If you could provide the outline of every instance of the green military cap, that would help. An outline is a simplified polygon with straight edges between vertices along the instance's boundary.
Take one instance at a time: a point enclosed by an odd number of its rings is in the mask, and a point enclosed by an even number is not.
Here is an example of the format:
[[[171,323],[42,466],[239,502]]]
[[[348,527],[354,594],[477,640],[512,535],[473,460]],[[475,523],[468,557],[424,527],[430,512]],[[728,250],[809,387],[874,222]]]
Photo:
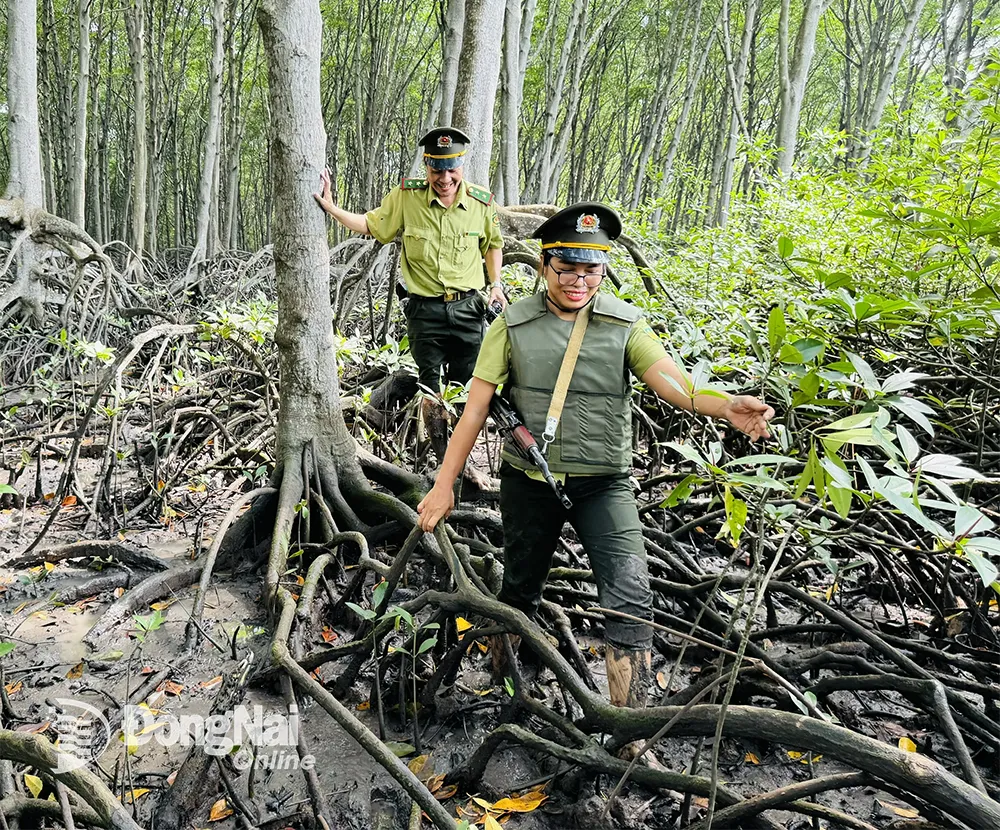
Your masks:
[[[471,139],[462,131],[452,127],[438,127],[430,131],[419,140],[418,144],[424,148],[423,157],[425,164],[436,170],[446,170],[455,169],[462,166],[467,149],[467,145],[471,143]]]
[[[610,258],[608,254],[612,241],[620,236],[622,229],[620,217],[613,209],[596,202],[582,202],[561,210],[548,219],[534,231],[533,237],[541,240],[542,251],[569,263],[607,263]]]

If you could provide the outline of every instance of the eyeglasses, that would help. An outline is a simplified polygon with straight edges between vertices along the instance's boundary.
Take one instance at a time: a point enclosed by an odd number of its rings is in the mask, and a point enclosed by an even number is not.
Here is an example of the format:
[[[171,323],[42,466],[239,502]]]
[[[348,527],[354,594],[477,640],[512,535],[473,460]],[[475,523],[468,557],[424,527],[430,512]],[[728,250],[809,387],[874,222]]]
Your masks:
[[[587,273],[581,274],[574,270],[563,270],[557,269],[550,264],[549,267],[556,273],[558,282],[562,286],[568,287],[575,285],[582,279],[588,288],[592,288],[598,286],[602,281],[605,275],[604,268],[598,273]]]

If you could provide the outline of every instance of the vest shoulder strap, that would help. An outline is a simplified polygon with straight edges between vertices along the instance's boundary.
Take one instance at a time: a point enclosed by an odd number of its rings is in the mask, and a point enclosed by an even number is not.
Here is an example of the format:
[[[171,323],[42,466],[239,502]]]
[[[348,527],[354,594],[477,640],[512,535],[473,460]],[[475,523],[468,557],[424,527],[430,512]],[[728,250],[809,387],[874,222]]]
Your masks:
[[[611,295],[601,292],[596,296],[593,308],[593,315],[608,318],[631,325],[643,317],[642,311],[634,306]]]
[[[506,309],[504,314],[506,322],[508,328],[514,327],[538,318],[547,313],[544,301],[544,293],[539,292],[531,296],[513,303]]]

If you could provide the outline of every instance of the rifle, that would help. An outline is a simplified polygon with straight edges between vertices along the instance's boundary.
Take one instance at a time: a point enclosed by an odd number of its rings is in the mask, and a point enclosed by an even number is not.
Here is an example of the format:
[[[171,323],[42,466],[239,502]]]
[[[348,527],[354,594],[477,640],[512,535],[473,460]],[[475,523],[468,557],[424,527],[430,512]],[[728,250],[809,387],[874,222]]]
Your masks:
[[[564,507],[569,510],[572,506],[572,502],[565,492],[562,486],[553,476],[535,438],[523,422],[518,413],[508,401],[496,393],[490,403],[489,412],[496,426],[525,458],[537,467]],[[487,320],[491,322],[496,319],[501,310],[498,304],[491,304],[487,309]]]

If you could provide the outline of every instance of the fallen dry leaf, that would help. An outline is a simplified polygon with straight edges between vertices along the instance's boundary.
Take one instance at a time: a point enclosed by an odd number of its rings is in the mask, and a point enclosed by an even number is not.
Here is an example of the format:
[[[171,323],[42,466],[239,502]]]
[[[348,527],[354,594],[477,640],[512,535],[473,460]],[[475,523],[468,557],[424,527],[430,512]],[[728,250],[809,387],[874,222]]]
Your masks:
[[[914,741],[910,737],[904,736],[899,738],[898,743],[898,748],[906,752],[915,753],[917,752],[917,747]]]
[[[212,688],[222,682],[222,675],[218,675],[214,677],[199,684],[199,688],[206,689]]]
[[[217,822],[233,814],[233,809],[228,807],[226,798],[221,798],[212,805],[209,816],[209,822]]]
[[[37,776],[25,773],[24,780],[25,786],[34,798],[39,798],[44,786],[41,778]]]
[[[70,669],[66,674],[66,678],[71,680],[78,679],[84,674],[84,663],[81,661]]]
[[[758,756],[751,752],[747,752],[744,759],[746,763],[750,763],[758,766],[761,762]]]
[[[544,794],[536,791],[532,791],[516,798],[502,798],[493,805],[493,809],[505,812],[530,812],[538,808],[549,797]]]

